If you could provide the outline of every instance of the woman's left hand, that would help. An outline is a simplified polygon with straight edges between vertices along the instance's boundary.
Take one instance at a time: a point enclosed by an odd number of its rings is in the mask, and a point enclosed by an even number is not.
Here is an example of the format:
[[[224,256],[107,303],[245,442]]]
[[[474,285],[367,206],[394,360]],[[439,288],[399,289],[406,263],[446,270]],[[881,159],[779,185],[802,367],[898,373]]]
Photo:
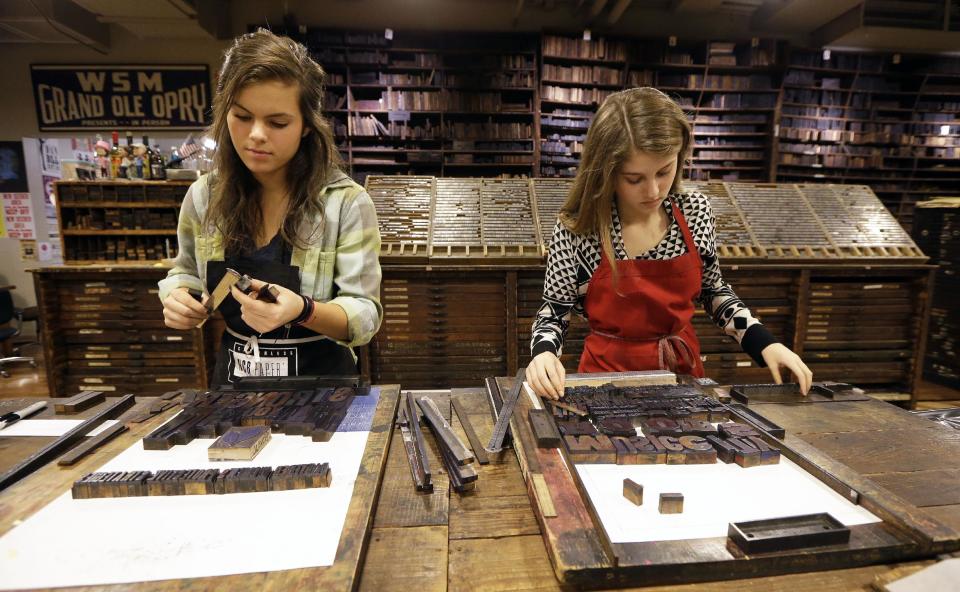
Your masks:
[[[246,324],[259,333],[266,333],[288,323],[299,316],[303,310],[304,302],[302,297],[298,294],[277,284],[272,284],[279,292],[276,303],[272,303],[256,300],[255,296],[260,289],[267,285],[265,282],[251,278],[251,285],[252,289],[250,295],[245,294],[235,287],[231,287],[231,293],[240,305],[241,309],[241,318]]]
[[[776,384],[783,384],[779,367],[785,367],[790,370],[797,379],[802,393],[806,395],[812,383],[812,373],[799,356],[781,343],[772,343],[762,350],[761,354],[769,369]]]

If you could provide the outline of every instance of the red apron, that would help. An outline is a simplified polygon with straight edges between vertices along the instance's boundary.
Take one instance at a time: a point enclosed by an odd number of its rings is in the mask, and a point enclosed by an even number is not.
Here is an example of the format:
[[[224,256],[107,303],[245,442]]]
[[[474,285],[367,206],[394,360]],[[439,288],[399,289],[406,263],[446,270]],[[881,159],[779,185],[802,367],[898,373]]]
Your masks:
[[[602,254],[600,264],[589,282],[584,307],[591,331],[585,340],[578,372],[618,372],[663,369],[699,377],[704,376],[699,343],[691,322],[694,312],[694,301],[701,291],[702,262],[684,217],[675,203],[671,201],[673,214],[684,237],[688,253],[669,260],[646,260],[634,259],[618,261],[618,286],[614,287],[608,258]]]

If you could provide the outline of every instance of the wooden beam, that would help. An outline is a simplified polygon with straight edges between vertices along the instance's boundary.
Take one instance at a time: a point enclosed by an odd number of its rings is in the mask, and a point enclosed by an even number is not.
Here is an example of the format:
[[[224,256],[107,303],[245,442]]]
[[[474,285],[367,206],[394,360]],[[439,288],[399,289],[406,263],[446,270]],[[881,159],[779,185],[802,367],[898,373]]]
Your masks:
[[[231,14],[229,8],[229,4],[220,0],[196,0],[196,15],[197,21],[201,28],[208,32],[212,38],[220,40],[229,39],[233,37],[231,25]]]
[[[608,16],[608,23],[612,25],[616,23],[632,2],[632,0],[617,0],[616,4],[612,7]]]
[[[525,0],[517,0],[513,16],[514,21],[517,21],[524,7]]]
[[[607,4],[607,0],[594,0],[592,6],[590,10],[590,18],[596,18],[602,11]]]
[[[810,39],[813,46],[818,47],[829,46],[832,42],[846,34],[860,27],[862,23],[862,6],[858,6],[850,10],[829,22],[814,30],[810,35]]]
[[[774,17],[790,5],[795,4],[797,0],[769,0],[755,10],[751,18],[751,27],[755,28],[764,26]]]
[[[18,3],[1,3],[5,5],[0,9],[0,17],[4,20],[15,20],[21,18],[36,21],[37,15],[47,22],[50,26],[77,42],[85,45],[102,53],[108,53],[110,49],[109,25],[99,21],[97,15],[68,0],[32,0],[28,6],[29,15],[15,8]]]

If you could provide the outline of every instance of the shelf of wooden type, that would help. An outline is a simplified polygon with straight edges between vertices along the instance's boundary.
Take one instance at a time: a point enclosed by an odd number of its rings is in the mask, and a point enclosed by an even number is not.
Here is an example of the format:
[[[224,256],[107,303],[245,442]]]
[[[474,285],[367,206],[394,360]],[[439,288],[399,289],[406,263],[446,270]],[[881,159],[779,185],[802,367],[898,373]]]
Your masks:
[[[437,179],[431,176],[393,176],[369,175],[366,180],[366,188],[372,199],[376,209],[381,238],[381,257],[383,262],[413,262],[426,261],[428,255]]]
[[[48,383],[51,397],[67,397],[84,390],[104,391],[109,395],[155,395],[181,388],[201,388],[207,385],[208,368],[214,362],[211,339],[204,340],[202,330],[178,331],[165,326],[156,283],[166,275],[166,270],[147,266],[128,265],[124,266],[67,266],[45,267],[33,270],[38,299]]]
[[[627,45],[623,40],[608,38],[597,38],[589,40],[570,36],[543,34],[541,42],[541,78],[539,86],[540,142],[539,175],[545,177],[570,177],[574,175],[589,123],[598,106],[608,96],[624,88],[627,78]]]
[[[931,256],[931,262],[938,265],[931,307],[929,331],[923,373],[926,380],[960,389],[960,307],[956,306],[955,296],[960,290],[960,223],[960,198],[935,198],[918,204],[914,220],[913,235],[919,247]]]
[[[66,263],[115,263],[159,261],[176,255],[177,248],[176,231],[180,206],[190,181],[57,181],[55,185],[63,257]]]
[[[443,388],[472,386],[482,383],[484,377],[507,374],[507,306],[509,294],[504,290],[504,273],[471,270],[451,271],[436,267],[427,273],[385,267],[381,292],[384,309],[383,324],[371,346],[371,378],[374,383],[400,383],[415,388]]]

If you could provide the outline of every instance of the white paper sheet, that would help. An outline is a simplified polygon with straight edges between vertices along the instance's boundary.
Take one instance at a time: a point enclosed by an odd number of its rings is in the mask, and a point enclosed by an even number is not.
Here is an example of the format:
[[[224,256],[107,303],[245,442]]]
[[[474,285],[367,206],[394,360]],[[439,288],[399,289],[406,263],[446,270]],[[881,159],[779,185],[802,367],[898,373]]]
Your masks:
[[[207,450],[213,439],[201,439],[164,451],[146,451],[139,441],[96,471],[225,468],[329,462],[333,479],[329,488],[263,493],[73,500],[67,492],[0,538],[0,589],[93,585],[238,574],[332,565],[369,431],[336,432],[329,442],[312,442],[309,437],[275,434],[254,461],[207,461]],[[371,393],[355,407],[371,411],[379,393]],[[56,569],[51,569],[51,558],[55,558]]]
[[[881,520],[863,508],[853,504],[783,456],[779,464],[753,467],[745,469],[735,464],[722,463],[698,465],[633,465],[581,464],[576,467],[605,527],[612,542],[617,543],[721,537],[727,537],[728,523],[827,512],[847,526],[877,522]],[[659,494],[669,492],[683,493],[684,497],[683,512],[679,514],[660,514],[658,510]],[[643,486],[643,504],[637,507],[623,496],[623,478],[630,478]]]
[[[0,437],[27,436],[59,437],[65,434],[85,421],[84,419],[27,419],[19,421],[0,431]],[[90,432],[87,436],[95,436],[117,423],[117,420],[106,420],[105,422]]]

